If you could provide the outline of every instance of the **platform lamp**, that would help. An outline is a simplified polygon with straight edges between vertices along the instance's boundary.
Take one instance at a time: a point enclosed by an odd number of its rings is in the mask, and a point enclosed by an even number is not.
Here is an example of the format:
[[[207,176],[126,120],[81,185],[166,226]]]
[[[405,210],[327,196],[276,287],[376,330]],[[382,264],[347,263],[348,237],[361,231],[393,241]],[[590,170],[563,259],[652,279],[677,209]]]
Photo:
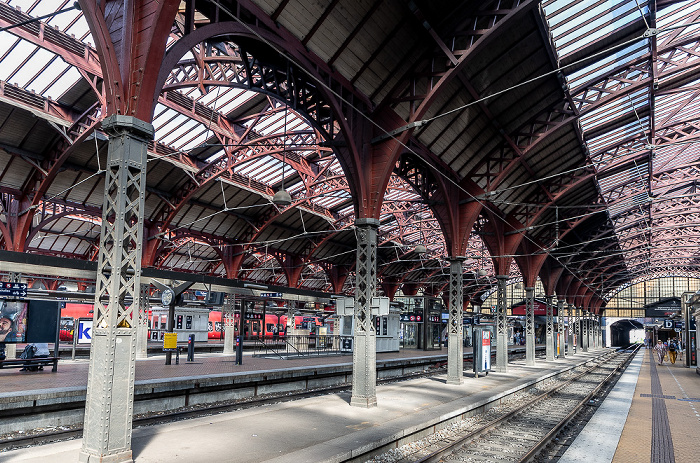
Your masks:
[[[279,190],[275,193],[272,199],[272,203],[279,207],[286,207],[292,204],[292,200],[291,195],[287,192],[284,186],[284,182],[286,161],[286,138],[283,145],[283,154],[282,177],[281,186]],[[285,107],[284,124],[284,133],[286,137],[287,121],[287,107]]]

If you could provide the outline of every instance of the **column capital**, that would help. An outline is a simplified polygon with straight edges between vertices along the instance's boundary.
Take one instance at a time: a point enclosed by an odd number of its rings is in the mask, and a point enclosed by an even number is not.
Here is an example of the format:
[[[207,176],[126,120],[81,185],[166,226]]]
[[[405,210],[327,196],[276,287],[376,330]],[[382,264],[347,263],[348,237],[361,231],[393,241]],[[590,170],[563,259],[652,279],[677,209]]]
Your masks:
[[[448,256],[447,260],[450,262],[455,262],[457,261],[462,262],[466,260],[468,258],[465,256]]]
[[[148,140],[153,140],[155,131],[153,125],[149,123],[132,116],[114,114],[104,119],[101,124],[103,130],[110,135],[118,135],[118,134],[126,131],[135,136]]]

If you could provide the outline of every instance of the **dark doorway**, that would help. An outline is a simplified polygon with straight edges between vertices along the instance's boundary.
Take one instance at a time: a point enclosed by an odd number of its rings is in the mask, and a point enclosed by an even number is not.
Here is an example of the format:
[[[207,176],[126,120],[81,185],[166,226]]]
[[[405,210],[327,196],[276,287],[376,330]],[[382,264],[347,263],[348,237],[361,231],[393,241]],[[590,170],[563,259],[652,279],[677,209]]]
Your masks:
[[[614,323],[610,326],[611,338],[611,347],[625,347],[632,343],[631,339],[630,332],[634,330],[644,330],[643,324],[637,321],[625,319],[626,320],[620,320]]]

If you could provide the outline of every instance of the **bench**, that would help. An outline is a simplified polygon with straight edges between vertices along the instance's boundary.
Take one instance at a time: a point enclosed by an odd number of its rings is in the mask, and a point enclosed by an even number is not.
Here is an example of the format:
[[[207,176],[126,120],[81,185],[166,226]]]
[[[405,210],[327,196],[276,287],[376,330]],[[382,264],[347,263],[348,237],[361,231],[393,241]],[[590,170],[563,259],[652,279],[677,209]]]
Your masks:
[[[59,357],[35,357],[30,359],[10,359],[0,360],[0,369],[5,368],[17,368],[30,367],[34,366],[44,368],[42,367],[52,365],[52,372],[56,372],[58,363]]]

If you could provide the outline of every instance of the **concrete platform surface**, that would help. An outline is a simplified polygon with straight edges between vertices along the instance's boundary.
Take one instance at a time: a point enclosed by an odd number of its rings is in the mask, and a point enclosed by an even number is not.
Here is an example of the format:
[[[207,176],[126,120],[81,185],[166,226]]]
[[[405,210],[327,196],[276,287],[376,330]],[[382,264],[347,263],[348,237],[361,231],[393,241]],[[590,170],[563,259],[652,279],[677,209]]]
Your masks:
[[[649,461],[653,463],[694,463],[700,461],[698,446],[700,439],[700,377],[694,367],[687,369],[679,359],[674,365],[665,361],[661,366],[652,360],[652,350],[643,350],[644,357],[629,413],[612,462],[617,463],[636,463],[640,461]],[[604,426],[600,432],[608,430]]]
[[[349,407],[350,393],[346,392],[259,407],[156,426],[134,429],[132,446],[136,463],[212,461],[233,462],[309,462],[340,461],[363,449],[374,448],[378,442],[387,442],[397,437],[408,435],[425,426],[466,412],[557,372],[581,363],[602,352],[593,351],[553,362],[538,361],[535,367],[526,367],[523,360],[510,364],[508,373],[493,373],[481,378],[465,377],[462,385],[446,385],[445,374],[382,385],[377,387],[378,407],[370,409]],[[1,453],[0,460],[4,462],[76,462],[81,442],[76,440]]]

